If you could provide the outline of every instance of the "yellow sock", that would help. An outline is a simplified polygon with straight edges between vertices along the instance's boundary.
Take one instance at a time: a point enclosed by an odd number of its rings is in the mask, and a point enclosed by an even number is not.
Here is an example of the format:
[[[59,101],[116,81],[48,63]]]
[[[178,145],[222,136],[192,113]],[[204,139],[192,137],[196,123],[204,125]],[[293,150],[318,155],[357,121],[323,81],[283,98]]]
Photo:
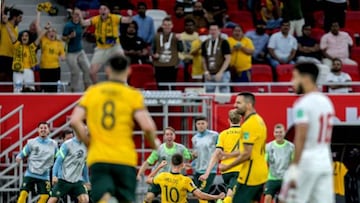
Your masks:
[[[200,200],[199,198],[199,203],[208,203],[208,201],[206,200]]]
[[[26,199],[28,195],[28,192],[24,190],[23,189],[20,193],[17,203],[26,203]]]
[[[49,197],[49,195],[45,194],[41,194],[39,199],[37,203],[46,203]]]
[[[228,196],[224,198],[223,203],[232,203],[232,197]]]
[[[107,203],[107,201],[103,200],[101,200],[97,203]]]

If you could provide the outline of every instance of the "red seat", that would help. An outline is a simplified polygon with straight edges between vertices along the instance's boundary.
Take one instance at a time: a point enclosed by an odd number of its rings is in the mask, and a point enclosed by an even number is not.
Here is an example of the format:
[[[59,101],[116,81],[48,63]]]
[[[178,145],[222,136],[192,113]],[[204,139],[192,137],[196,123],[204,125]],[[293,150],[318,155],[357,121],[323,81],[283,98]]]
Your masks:
[[[353,30],[354,32],[358,32],[359,34],[360,30],[359,24],[360,18],[360,11],[349,11],[349,9],[346,13],[345,24],[345,28]]]
[[[319,28],[323,28],[324,26],[324,12],[322,11],[317,11],[313,13],[313,14],[315,21],[315,26],[313,27]]]
[[[221,33],[223,33],[229,36],[229,37],[232,36],[233,30],[234,29],[228,28],[222,28],[221,31]]]
[[[251,70],[251,81],[254,82],[271,82],[273,81],[273,77],[271,68],[269,65],[263,64],[253,64]]]
[[[160,0],[162,1],[158,1],[158,9],[160,9],[166,11],[169,15],[173,15],[175,13],[174,9],[176,4],[176,1],[166,0]]]
[[[342,69],[342,71],[349,74],[352,79],[352,81],[360,81],[360,77],[359,70],[357,65],[353,65],[343,64]]]
[[[120,15],[123,16],[130,16],[128,14],[128,10],[120,10]],[[133,10],[132,9],[132,13],[133,17],[135,15],[137,15],[137,11]]]
[[[233,92],[246,92],[259,93],[263,93],[268,92],[268,87],[264,85],[255,85],[251,86],[234,86],[233,88]]]
[[[130,76],[128,81],[130,85],[136,88],[140,88],[145,89],[151,87],[151,89],[155,88],[153,86],[154,82],[156,85],[156,81],[154,75],[155,74],[153,66],[148,64],[134,64],[132,65],[131,66],[131,71]]]
[[[292,64],[281,64],[276,67],[276,70],[278,82],[290,82],[292,78],[292,73],[294,65]]]
[[[273,85],[275,86],[271,86],[271,91],[269,92],[274,93],[287,93],[291,92],[290,93],[294,92],[294,91],[293,87],[289,85],[290,86],[279,86]]]
[[[316,27],[312,29],[311,32],[311,38],[312,36],[315,40],[316,39],[317,42],[320,42],[321,37],[325,34],[325,31],[323,29],[319,28],[316,28]]]
[[[252,14],[248,11],[243,11],[231,10],[233,11],[228,11],[228,14],[231,20],[232,21],[238,24],[242,27],[244,32],[247,30],[253,29],[254,27],[253,23]]]
[[[351,59],[355,60],[359,65],[360,63],[360,47],[353,47],[351,50]]]

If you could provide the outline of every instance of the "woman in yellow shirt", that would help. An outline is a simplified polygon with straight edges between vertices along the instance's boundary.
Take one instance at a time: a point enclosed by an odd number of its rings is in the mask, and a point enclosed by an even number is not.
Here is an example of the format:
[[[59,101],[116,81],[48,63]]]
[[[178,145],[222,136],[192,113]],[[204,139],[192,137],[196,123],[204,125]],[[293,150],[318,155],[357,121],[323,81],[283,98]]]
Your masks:
[[[55,29],[48,25],[45,27],[46,33],[41,39],[40,42],[41,55],[40,60],[40,82],[56,82],[60,80],[60,64],[59,60],[65,60],[65,54],[64,45],[62,41],[57,38],[57,33]],[[57,85],[42,85],[41,90],[47,92],[57,92]]]

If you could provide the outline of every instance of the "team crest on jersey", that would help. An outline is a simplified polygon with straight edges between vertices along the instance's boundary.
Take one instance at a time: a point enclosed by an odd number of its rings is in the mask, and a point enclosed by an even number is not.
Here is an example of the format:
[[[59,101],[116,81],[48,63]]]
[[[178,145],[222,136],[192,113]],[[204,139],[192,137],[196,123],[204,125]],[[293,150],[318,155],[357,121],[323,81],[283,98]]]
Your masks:
[[[78,150],[76,153],[76,157],[78,158],[82,158],[84,155],[84,151],[82,150]]]
[[[246,140],[248,140],[250,135],[249,132],[244,132],[244,134],[243,138]]]
[[[304,115],[304,111],[302,109],[298,109],[296,113],[296,118],[302,118]]]

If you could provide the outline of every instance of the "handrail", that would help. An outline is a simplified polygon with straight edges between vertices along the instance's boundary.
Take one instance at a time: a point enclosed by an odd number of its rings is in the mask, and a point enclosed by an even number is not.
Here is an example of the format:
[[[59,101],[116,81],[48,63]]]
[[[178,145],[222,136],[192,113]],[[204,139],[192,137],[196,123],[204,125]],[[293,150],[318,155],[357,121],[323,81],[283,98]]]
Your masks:
[[[23,104],[19,106],[12,111],[8,113],[3,117],[0,119],[0,123],[1,123],[5,120],[7,120],[7,119],[15,114],[22,109],[23,109],[24,105]]]
[[[49,123],[52,128],[52,122],[68,111],[75,106],[78,102],[78,99],[77,101],[71,104],[60,112],[48,120]],[[20,140],[16,142],[3,151],[0,155],[0,158],[4,156],[10,152],[14,150],[19,146],[21,141]],[[35,129],[33,130],[23,137],[23,140],[27,140],[28,139],[36,133],[37,129]]]

